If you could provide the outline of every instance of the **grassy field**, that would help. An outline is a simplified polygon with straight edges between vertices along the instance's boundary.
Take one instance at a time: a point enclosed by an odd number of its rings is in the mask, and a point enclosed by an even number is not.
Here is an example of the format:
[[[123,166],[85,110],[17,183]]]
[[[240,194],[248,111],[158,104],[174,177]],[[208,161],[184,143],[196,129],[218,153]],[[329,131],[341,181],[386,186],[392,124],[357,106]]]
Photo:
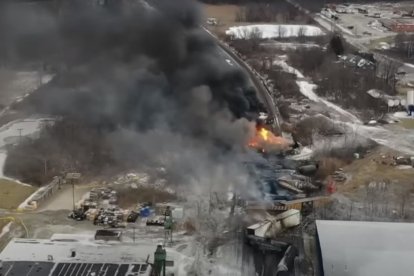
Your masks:
[[[381,42],[385,42],[389,44],[392,44],[394,42],[395,36],[396,35],[391,35],[389,36],[388,36],[376,39],[371,40],[369,44],[369,48],[372,49],[376,49],[376,47],[380,45]]]
[[[390,162],[392,156],[400,154],[384,148],[381,148],[369,154],[362,159],[356,160],[351,164],[343,168],[345,172],[353,177],[344,185],[337,185],[338,191],[350,197],[351,198],[355,196],[361,196],[361,187],[365,187],[370,181],[380,182],[386,180],[394,181],[395,183],[394,188],[396,192],[414,192],[414,190],[411,184],[414,177],[414,169],[398,169],[394,166],[385,164],[382,163]]]
[[[405,128],[410,129],[414,129],[414,119],[400,119],[400,124]]]
[[[244,25],[239,22],[236,22],[236,15],[240,8],[239,6],[235,5],[218,5],[202,4],[205,18],[215,18],[219,21],[217,26],[209,26],[209,29],[217,34],[220,33],[224,33],[229,27],[237,25]]]
[[[23,201],[33,193],[36,189],[35,187],[23,185],[9,180],[4,179],[0,179],[0,209],[14,209],[18,207]]]
[[[8,220],[0,220],[0,234],[2,231],[3,227],[7,225],[10,221]]]

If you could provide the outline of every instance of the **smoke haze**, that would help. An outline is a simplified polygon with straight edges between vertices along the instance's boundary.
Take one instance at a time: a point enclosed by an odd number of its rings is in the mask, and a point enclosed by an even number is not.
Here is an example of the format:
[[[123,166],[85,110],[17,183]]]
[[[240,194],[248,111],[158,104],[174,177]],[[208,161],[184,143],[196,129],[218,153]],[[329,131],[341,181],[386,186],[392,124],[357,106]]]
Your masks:
[[[8,42],[2,45],[2,58],[9,63],[25,61],[46,61],[47,65],[59,69],[55,79],[31,95],[20,107],[35,113],[50,114],[67,118],[80,122],[89,128],[97,128],[110,146],[114,158],[119,162],[137,166],[165,167],[180,184],[192,184],[196,187],[208,186],[248,185],[247,177],[241,164],[245,154],[243,150],[254,129],[248,118],[260,109],[260,105],[251,86],[244,73],[228,65],[218,54],[219,49],[209,36],[199,27],[201,23],[200,8],[191,0],[161,0],[144,2],[136,0],[108,2],[108,6],[92,5],[97,1],[61,1],[60,6],[46,7],[31,5],[8,5],[2,7],[0,34]]]

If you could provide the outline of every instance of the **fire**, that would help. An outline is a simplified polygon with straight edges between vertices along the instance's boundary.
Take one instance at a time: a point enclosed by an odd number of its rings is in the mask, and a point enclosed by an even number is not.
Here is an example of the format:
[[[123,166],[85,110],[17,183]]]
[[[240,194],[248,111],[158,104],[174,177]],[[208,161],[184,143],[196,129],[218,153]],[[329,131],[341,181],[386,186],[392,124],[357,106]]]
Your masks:
[[[260,136],[262,137],[264,141],[268,141],[269,139],[269,134],[270,132],[264,128],[261,128],[259,131]]]
[[[249,141],[248,146],[254,148],[263,152],[265,151],[269,151],[286,148],[288,145],[288,141],[282,137],[274,135],[272,132],[263,127],[259,127],[256,132],[255,136]]]

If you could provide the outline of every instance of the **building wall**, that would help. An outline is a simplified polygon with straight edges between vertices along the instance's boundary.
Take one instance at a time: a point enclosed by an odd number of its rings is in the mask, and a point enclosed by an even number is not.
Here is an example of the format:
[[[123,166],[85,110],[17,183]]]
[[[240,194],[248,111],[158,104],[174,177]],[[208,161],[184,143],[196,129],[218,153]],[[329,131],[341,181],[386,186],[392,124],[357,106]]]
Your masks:
[[[397,23],[393,25],[392,30],[396,32],[414,32],[414,24],[401,24]]]

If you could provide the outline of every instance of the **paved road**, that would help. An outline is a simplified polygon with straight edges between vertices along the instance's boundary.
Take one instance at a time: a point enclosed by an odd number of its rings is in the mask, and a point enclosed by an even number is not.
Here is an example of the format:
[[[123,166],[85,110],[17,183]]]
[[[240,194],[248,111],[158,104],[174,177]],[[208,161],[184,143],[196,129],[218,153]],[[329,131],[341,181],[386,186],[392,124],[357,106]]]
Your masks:
[[[313,17],[313,18],[317,23],[320,27],[328,33],[336,32],[340,33],[345,40],[354,47],[359,50],[363,52],[372,52],[369,48],[361,43],[366,39],[351,35],[347,33],[330,20],[317,14],[313,14],[301,6],[293,0],[284,0],[289,3],[301,11]],[[408,74],[414,73],[414,66],[408,66],[400,60],[386,55],[375,52],[373,52],[374,56],[376,60],[380,61],[391,61],[399,65],[400,67],[399,69],[404,71]],[[375,37],[368,36],[367,40],[374,39]]]

